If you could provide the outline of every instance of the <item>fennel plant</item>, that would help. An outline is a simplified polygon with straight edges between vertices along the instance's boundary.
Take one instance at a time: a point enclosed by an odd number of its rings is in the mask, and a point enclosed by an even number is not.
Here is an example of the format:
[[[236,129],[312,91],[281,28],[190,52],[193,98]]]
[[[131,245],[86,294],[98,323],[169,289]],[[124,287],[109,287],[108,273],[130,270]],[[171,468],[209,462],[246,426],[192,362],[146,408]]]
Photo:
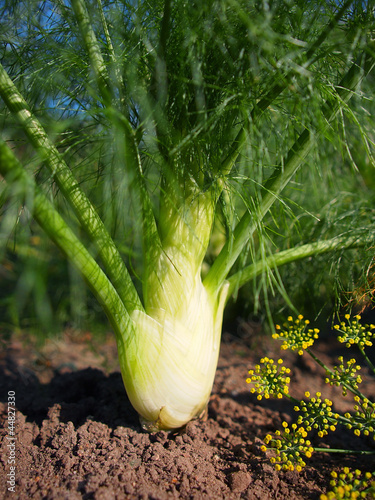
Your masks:
[[[127,393],[146,430],[179,428],[205,410],[213,383],[218,357],[224,307],[239,288],[262,275],[276,291],[285,294],[276,269],[286,264],[325,253],[359,247],[367,250],[374,240],[365,209],[361,227],[300,243],[290,248],[265,234],[275,206],[300,210],[302,206],[282,196],[295,181],[299,169],[303,172],[318,172],[322,149],[338,150],[330,158],[348,158],[352,164],[351,143],[345,131],[350,121],[371,166],[373,161],[371,135],[362,118],[371,111],[372,96],[367,94],[375,58],[373,35],[374,15],[370,2],[254,2],[246,0],[172,1],[135,2],[102,0],[36,1],[7,2],[2,8],[0,95],[2,102],[3,138],[0,145],[0,172],[6,183],[2,191],[2,238],[8,246],[20,223],[19,206],[23,207],[80,272],[109,319],[116,336],[122,374]],[[209,246],[220,224],[225,228],[225,242],[213,260],[204,262]],[[129,259],[129,233],[135,233],[134,249],[141,233],[143,259]]]

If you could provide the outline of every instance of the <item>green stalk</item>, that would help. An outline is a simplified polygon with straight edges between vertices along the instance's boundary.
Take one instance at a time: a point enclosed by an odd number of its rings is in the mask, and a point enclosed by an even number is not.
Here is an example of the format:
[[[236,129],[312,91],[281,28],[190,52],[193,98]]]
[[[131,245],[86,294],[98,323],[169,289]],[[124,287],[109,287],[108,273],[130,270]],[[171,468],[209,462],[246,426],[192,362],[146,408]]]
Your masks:
[[[106,268],[108,275],[119,294],[126,308],[130,311],[136,308],[142,310],[142,305],[131,278],[121,257],[113,241],[95,209],[82,190],[56,148],[47,135],[43,127],[31,112],[27,104],[1,64],[0,65],[0,95],[9,109],[18,121],[33,146],[53,176],[62,193],[73,209],[80,223],[97,247],[100,256]]]
[[[290,401],[295,404],[300,404],[300,400],[294,397],[282,390],[280,390],[280,393]]]
[[[108,278],[85,247],[79,240],[41,190],[36,185],[33,179],[22,167],[11,150],[4,142],[0,140],[0,173],[10,185],[22,186],[22,192],[27,200],[31,202],[31,209],[33,217],[51,239],[66,255],[81,273],[97,299],[102,306],[115,332],[120,353],[125,350],[125,343],[132,340],[133,327],[130,317],[121,299]]]
[[[362,355],[366,361],[366,362],[373,373],[375,376],[375,367],[373,363],[371,361],[367,355],[365,351],[362,347],[358,346],[360,351]]]
[[[246,211],[234,231],[232,240],[225,245],[205,278],[204,283],[207,289],[214,293],[219,291],[232,267],[245,246],[273,204],[279,197],[282,191],[296,172],[312,149],[314,142],[314,138],[306,128],[291,148],[287,156],[274,171],[266,182],[263,189],[263,196],[259,203],[256,214]],[[324,107],[324,114],[327,124],[319,131],[318,135],[322,135],[335,116],[342,102],[347,102],[364,76],[370,72],[374,64],[374,54],[370,49],[365,56],[365,61],[363,71],[358,62],[354,63],[341,81],[337,88],[337,96],[332,102],[327,101]]]
[[[228,295],[232,294],[234,291],[253,279],[267,269],[271,269],[278,268],[289,263],[333,251],[363,247],[373,242],[373,235],[365,236],[347,236],[335,237],[328,240],[314,242],[288,249],[272,255],[263,260],[258,261],[246,267],[242,270],[233,275],[228,279],[229,285]]]
[[[305,130],[293,147],[285,161],[284,168],[273,180],[272,185],[268,189],[265,195],[260,203],[256,214],[251,214],[247,211],[243,216],[234,231],[231,241],[226,243],[212,266],[205,279],[204,284],[212,293],[219,291],[232,267],[245,246],[272,205],[278,198],[282,190],[297,170],[305,158],[312,148],[313,142],[309,132]]]
[[[101,0],[97,0],[97,3],[100,14],[100,17],[107,44],[111,59],[114,64],[116,61],[115,53],[114,49],[110,35],[107,22],[105,17]]]
[[[107,105],[110,103],[111,97],[109,83],[109,79],[105,62],[101,53],[99,45],[93,27],[92,27],[86,5],[84,0],[72,0],[72,5],[80,31],[94,71],[96,80],[100,91]]]
[[[324,448],[314,447],[314,451],[316,452],[333,453],[343,453],[347,454],[366,455],[371,455],[375,454],[375,451],[357,450],[352,450],[328,448]]]
[[[129,122],[123,115],[119,115],[115,121],[119,127],[123,130],[126,142],[126,154],[125,163],[133,168],[136,174],[138,181],[138,185],[142,209],[142,220],[144,276],[147,277],[151,275],[155,262],[156,254],[159,253],[161,246],[161,241],[151,201],[146,184],[141,160],[134,131]],[[147,303],[147,278],[143,283],[143,295],[144,303]]]

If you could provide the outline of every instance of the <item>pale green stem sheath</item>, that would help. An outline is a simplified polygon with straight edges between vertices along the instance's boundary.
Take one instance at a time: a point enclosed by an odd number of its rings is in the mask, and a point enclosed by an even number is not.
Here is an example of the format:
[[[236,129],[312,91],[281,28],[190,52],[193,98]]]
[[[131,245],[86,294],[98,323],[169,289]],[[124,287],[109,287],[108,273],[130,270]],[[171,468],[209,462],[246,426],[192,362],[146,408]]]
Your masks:
[[[228,296],[232,294],[236,288],[239,288],[266,270],[271,269],[278,268],[289,263],[325,253],[343,250],[346,249],[364,247],[370,245],[374,239],[373,235],[362,236],[347,236],[335,237],[328,240],[311,243],[302,245],[273,254],[265,259],[250,265],[228,278],[229,285]]]
[[[273,204],[279,197],[282,191],[296,172],[312,149],[315,139],[306,128],[290,150],[287,156],[280,164],[264,185],[263,196],[258,205],[256,213],[252,214],[247,210],[234,230],[232,241],[226,243],[204,280],[205,287],[212,293],[218,292],[241,252]],[[337,96],[335,100],[326,103],[323,110],[327,125],[318,133],[322,135],[337,113],[339,106],[348,101],[364,76],[370,72],[374,65],[373,42],[370,42],[368,51],[365,55],[365,61],[362,69],[357,62],[354,63],[337,87]]]
[[[48,199],[36,185],[33,179],[21,166],[8,146],[0,139],[0,173],[10,185],[18,185],[31,205],[32,214],[34,218],[52,240],[66,255],[82,274],[92,291],[103,308],[115,332],[119,352],[124,356],[128,346],[134,335],[134,326],[125,307],[113,286],[103,271],[66,223]]]
[[[80,223],[97,247],[100,256],[106,268],[109,277],[114,285],[126,307],[130,311],[135,308],[142,309],[142,305],[134,285],[123,261],[114,243],[95,209],[80,187],[73,175],[40,123],[31,112],[27,104],[0,63],[0,95],[12,113],[21,125],[29,140],[50,171],[64,196],[72,207]]]

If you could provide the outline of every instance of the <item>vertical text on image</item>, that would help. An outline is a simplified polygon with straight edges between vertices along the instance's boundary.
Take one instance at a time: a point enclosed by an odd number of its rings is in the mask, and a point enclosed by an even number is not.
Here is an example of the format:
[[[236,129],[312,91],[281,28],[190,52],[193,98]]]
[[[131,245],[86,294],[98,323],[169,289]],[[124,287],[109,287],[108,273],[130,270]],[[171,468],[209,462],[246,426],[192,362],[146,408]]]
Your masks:
[[[8,434],[6,435],[7,443],[8,455],[7,464],[9,468],[7,474],[7,483],[8,491],[15,492],[16,474],[16,400],[15,391],[9,389],[8,394],[7,423]]]

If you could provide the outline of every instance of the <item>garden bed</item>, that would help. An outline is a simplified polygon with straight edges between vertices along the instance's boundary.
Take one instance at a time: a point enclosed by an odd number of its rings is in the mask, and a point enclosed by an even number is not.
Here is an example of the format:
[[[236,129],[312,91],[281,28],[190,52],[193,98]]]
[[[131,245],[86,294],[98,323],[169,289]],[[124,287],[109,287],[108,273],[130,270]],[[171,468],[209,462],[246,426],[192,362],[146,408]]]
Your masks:
[[[279,358],[279,344],[253,332],[244,339],[224,335],[219,364],[206,419],[191,422],[181,432],[148,434],[142,431],[136,414],[127,400],[118,367],[116,348],[111,336],[96,341],[89,333],[68,331],[59,339],[51,339],[41,348],[17,335],[2,353],[0,363],[0,405],[1,419],[5,424],[8,414],[7,391],[14,391],[16,404],[15,477],[15,495],[7,491],[10,469],[9,429],[6,424],[1,431],[2,439],[0,461],[0,497],[58,499],[211,499],[317,499],[329,489],[330,472],[345,467],[370,471],[375,469],[375,456],[314,454],[301,472],[291,471],[276,472],[261,448],[266,434],[280,427],[283,420],[290,421],[295,417],[292,404],[285,400],[257,400],[246,383],[247,371],[264,355]],[[283,353],[284,363],[292,368],[291,394],[301,397],[305,390],[322,392],[323,396],[334,400],[335,409],[343,412],[348,404],[337,389],[325,385],[321,370],[305,356],[298,358],[290,353]],[[371,449],[371,443],[355,438],[351,432],[338,430],[323,442],[316,441],[315,445]],[[326,363],[333,364],[339,353],[334,342],[326,341],[315,347]],[[364,393],[375,396],[373,378],[364,381]]]

